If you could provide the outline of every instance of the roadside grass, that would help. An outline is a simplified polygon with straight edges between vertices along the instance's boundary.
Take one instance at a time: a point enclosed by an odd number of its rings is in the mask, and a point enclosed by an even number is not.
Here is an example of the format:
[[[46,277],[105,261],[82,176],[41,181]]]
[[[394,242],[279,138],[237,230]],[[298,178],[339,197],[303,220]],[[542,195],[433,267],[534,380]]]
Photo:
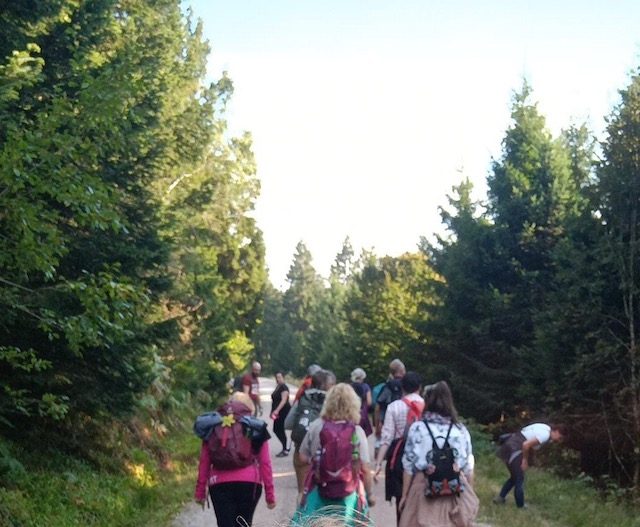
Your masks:
[[[505,465],[494,455],[496,446],[491,443],[489,436],[481,431],[479,427],[471,425],[471,430],[476,458],[475,490],[481,503],[477,522],[495,527],[588,527],[592,526],[631,527],[640,527],[640,510],[618,500],[613,495],[608,499],[598,495],[597,491],[578,478],[570,479],[563,479],[539,467],[531,467],[526,473],[526,501],[529,507],[525,509],[516,509],[512,491],[504,504],[498,505],[492,504],[492,499],[497,496],[508,475]],[[542,447],[551,448],[557,445]]]
[[[199,441],[189,430],[183,429],[166,435],[161,442],[162,453],[150,450],[135,448],[128,450],[123,470],[104,470],[72,457],[60,454],[34,453],[0,439],[0,525],[14,527],[64,527],[68,526],[129,527],[166,525],[179,511],[185,502],[192,499]]]

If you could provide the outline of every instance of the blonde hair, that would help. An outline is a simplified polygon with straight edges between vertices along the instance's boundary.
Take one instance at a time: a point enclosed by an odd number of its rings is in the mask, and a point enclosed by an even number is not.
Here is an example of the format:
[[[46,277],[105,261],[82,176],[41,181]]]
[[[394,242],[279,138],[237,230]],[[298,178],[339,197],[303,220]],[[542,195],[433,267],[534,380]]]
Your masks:
[[[324,404],[321,411],[321,417],[333,421],[350,420],[357,424],[360,420],[360,415],[361,401],[351,385],[344,383],[339,383],[328,391]]]
[[[243,392],[235,392],[231,395],[230,400],[242,403],[246,405],[251,411],[251,413],[255,413],[255,406],[249,395]]]

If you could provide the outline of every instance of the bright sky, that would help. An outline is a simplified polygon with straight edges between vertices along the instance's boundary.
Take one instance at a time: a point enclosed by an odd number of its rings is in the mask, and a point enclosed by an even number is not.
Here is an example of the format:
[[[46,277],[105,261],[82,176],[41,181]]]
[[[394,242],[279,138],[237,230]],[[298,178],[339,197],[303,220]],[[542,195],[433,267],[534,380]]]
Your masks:
[[[303,240],[313,256],[315,269],[325,278],[347,235],[358,254],[363,247],[391,257],[415,250],[420,237],[443,231],[438,208],[464,176],[475,182],[477,198],[484,199],[490,160],[501,155],[501,141],[510,123],[511,98],[526,77],[554,135],[573,121],[587,121],[593,130],[601,133],[604,118],[618,101],[618,90],[627,87],[630,71],[640,66],[640,1],[458,0],[230,0],[184,0],[204,22],[205,35],[213,48],[209,64],[210,80],[216,80],[225,69],[236,87],[227,116],[232,131],[251,131],[262,188],[255,215],[264,234],[271,281],[282,289],[298,242]]]

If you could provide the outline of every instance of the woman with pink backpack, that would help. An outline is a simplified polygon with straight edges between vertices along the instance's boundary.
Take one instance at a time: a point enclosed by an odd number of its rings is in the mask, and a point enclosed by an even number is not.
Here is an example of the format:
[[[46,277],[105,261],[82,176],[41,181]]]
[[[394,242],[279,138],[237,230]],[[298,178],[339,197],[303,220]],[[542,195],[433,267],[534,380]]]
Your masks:
[[[370,468],[370,458],[367,437],[363,429],[359,426],[361,401],[351,386],[345,383],[340,383],[333,387],[327,394],[320,417],[311,424],[300,448],[300,457],[312,466],[305,481],[303,498],[294,516],[292,525],[305,525],[309,518],[328,516],[342,518],[344,525],[368,525],[368,508],[374,505],[375,501],[371,494],[372,486],[372,478]]]
[[[253,417],[254,405],[249,395],[242,392],[235,392],[228,401],[216,411],[199,416],[194,426],[194,431],[202,440],[198,474],[195,492],[195,501],[203,506],[210,497],[215,513],[218,527],[237,527],[240,523],[251,527],[255,510],[264,488],[268,508],[273,509],[276,504],[272,468],[269,450],[269,436],[264,421]]]

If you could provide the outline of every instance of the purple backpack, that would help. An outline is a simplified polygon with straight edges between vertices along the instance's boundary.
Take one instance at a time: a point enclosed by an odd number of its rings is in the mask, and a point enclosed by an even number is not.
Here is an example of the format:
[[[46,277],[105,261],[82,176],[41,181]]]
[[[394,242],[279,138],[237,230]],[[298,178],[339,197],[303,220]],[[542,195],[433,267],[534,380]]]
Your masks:
[[[215,427],[207,441],[211,463],[216,469],[228,470],[245,467],[255,463],[257,456],[252,444],[250,432],[248,435],[242,420],[243,417],[252,415],[251,410],[241,402],[229,401],[221,406],[218,410],[221,417],[221,424]]]
[[[340,499],[349,495],[358,489],[360,480],[359,448],[359,442],[353,422],[338,423],[326,420],[320,433],[320,445],[315,468],[315,479],[320,496],[329,499]]]

